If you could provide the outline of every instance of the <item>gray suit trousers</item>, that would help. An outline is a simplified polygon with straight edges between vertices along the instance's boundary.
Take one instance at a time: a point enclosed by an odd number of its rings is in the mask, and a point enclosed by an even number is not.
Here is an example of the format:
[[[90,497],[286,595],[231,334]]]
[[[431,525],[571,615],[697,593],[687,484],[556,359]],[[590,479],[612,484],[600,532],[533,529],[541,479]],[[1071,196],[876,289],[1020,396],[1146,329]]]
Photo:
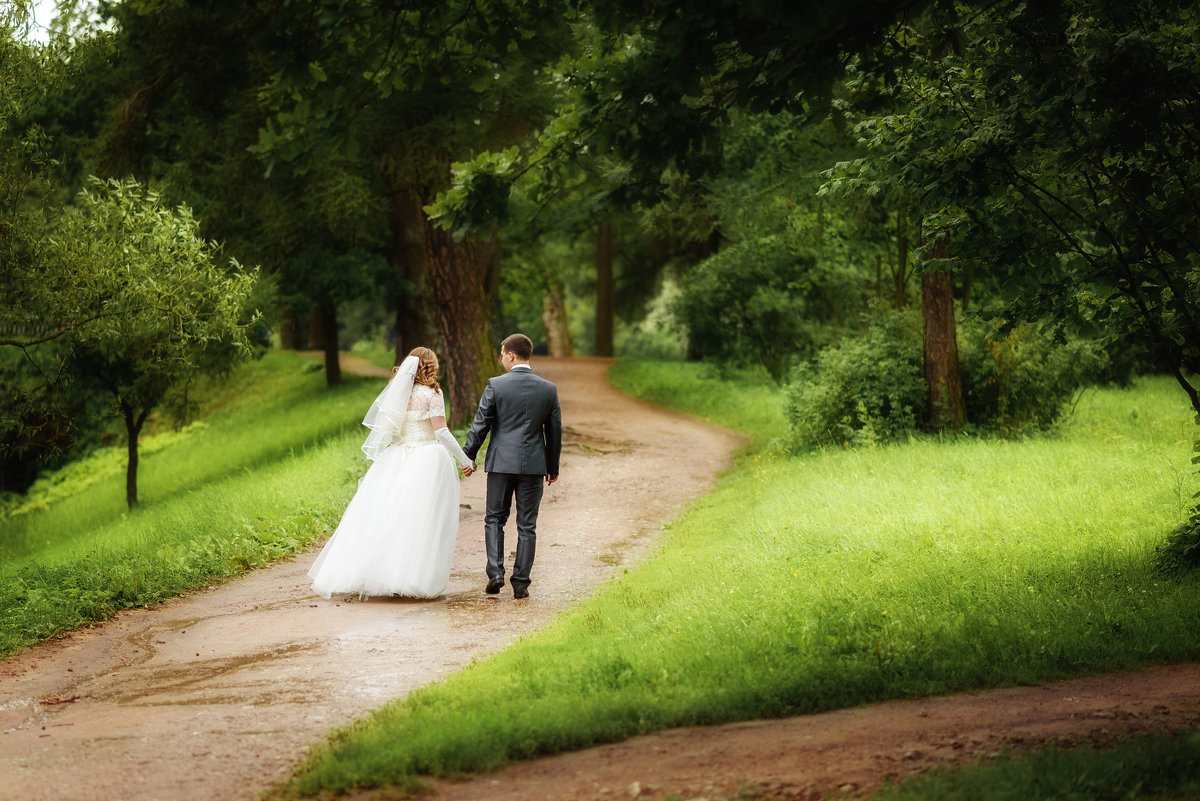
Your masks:
[[[517,546],[510,583],[514,590],[524,590],[530,585],[530,575],[535,553],[536,525],[545,476],[541,475],[491,472],[487,474],[487,492],[485,518],[485,543],[487,558],[486,572],[489,579],[503,579],[505,574],[504,559],[504,526],[508,519],[515,494],[516,504]]]

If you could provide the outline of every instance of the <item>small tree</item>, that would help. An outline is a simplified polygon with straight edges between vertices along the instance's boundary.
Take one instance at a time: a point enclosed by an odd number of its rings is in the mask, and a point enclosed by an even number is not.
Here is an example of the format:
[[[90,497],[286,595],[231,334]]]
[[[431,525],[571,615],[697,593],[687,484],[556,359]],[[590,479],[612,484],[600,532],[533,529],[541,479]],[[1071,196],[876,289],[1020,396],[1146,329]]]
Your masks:
[[[84,387],[99,387],[111,395],[116,412],[123,417],[128,440],[127,503],[131,508],[137,504],[138,437],[151,411],[168,404],[179,414],[186,408],[186,386],[195,375],[223,373],[252,350],[245,330],[256,315],[248,309],[257,274],[231,260],[228,268],[216,265],[216,245],[197,237],[197,223],[188,207],[167,208],[159,196],[131,180],[106,182],[93,178],[77,202],[57,219],[44,256],[43,273],[53,284],[75,285],[74,299],[85,301],[94,312],[87,322],[64,333],[71,346],[71,366]],[[52,324],[58,313],[53,307],[44,310]]]

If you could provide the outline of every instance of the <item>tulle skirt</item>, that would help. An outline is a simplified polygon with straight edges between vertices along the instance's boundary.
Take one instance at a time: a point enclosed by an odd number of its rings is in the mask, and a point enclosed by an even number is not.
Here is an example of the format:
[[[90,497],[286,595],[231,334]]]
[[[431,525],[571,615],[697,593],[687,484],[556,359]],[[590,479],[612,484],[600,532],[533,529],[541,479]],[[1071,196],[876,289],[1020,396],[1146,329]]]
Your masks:
[[[432,599],[442,593],[447,585],[457,536],[460,493],[458,471],[442,445],[435,442],[414,446],[392,445],[369,467],[337,528],[308,572],[315,593],[327,598],[334,593],[358,593],[364,595],[399,595]]]

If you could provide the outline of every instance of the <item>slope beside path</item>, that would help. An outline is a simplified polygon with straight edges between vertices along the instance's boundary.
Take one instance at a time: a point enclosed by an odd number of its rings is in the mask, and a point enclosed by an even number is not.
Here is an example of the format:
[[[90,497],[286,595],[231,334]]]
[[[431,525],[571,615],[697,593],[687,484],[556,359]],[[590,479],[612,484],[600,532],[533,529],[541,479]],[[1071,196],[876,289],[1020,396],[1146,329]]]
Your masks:
[[[539,546],[529,601],[514,602],[509,587],[497,598],[484,596],[483,473],[463,482],[459,537],[446,595],[434,601],[322,599],[310,593],[306,573],[317,549],[210,588],[148,608],[124,612],[103,623],[36,646],[0,663],[0,785],[4,796],[31,801],[248,800],[287,775],[309,746],[337,727],[503,646],[550,620],[564,606],[591,593],[617,569],[635,559],[681,506],[706,492],[742,442],[738,435],[621,395],[606,382],[607,359],[534,359],[534,369],[559,384],[565,429],[561,480],[546,491],[539,523]],[[372,374],[382,372],[346,357],[342,368]]]

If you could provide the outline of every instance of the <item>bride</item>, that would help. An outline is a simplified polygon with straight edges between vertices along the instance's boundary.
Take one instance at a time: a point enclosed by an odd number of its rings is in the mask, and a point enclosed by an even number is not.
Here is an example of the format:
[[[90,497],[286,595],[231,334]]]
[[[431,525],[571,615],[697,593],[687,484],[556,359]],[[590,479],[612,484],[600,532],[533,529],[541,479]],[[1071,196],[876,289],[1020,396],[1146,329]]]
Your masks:
[[[443,395],[436,380],[438,361],[432,349],[417,347],[394,372],[391,380],[372,405],[362,423],[372,430],[361,448],[372,463],[338,526],[308,572],[314,592],[327,598],[333,593],[358,593],[362,596],[391,595],[432,598],[442,594],[448,581],[458,528],[459,478],[447,451],[461,466],[466,476],[475,470],[446,425]]]

